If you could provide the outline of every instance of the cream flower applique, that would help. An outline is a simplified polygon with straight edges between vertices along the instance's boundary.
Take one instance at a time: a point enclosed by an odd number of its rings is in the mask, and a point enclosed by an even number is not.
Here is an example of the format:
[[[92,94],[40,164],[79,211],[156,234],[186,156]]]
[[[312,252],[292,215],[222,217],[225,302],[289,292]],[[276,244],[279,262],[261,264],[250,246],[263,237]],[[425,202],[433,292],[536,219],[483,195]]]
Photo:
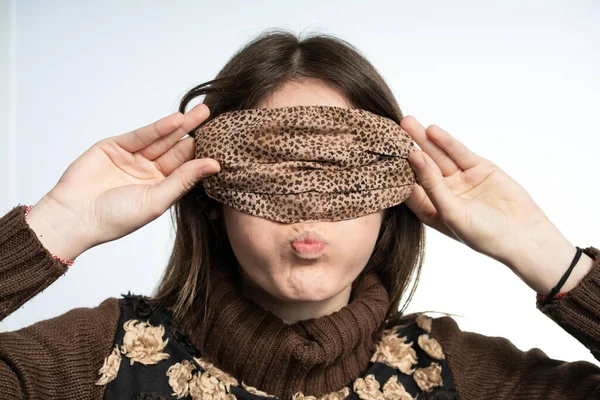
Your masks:
[[[431,333],[432,323],[432,318],[428,316],[423,313],[420,313],[416,318],[416,322],[418,326],[419,327],[424,330],[428,333]]]
[[[438,341],[434,338],[432,338],[427,334],[423,334],[419,336],[417,341],[420,348],[421,348],[431,357],[440,360],[445,358],[442,348]]]
[[[239,386],[238,380],[229,374],[216,367],[214,364],[203,359],[194,357],[194,360],[207,372],[211,375],[215,377],[225,384],[226,389],[229,394],[230,390],[230,385]]]
[[[181,362],[173,365],[169,367],[166,373],[169,378],[168,380],[169,384],[173,390],[175,395],[178,399],[187,396],[189,389],[189,383],[192,378],[192,372],[196,367],[193,363],[188,360],[184,360]]]
[[[402,384],[398,382],[398,376],[393,374],[383,386],[383,394],[386,400],[415,400],[411,394],[407,392],[405,388]]]
[[[193,400],[236,400],[235,395],[228,393],[225,384],[209,373],[205,371],[206,372],[195,374],[189,383],[189,394],[192,396]]]
[[[105,358],[103,365],[100,369],[98,373],[102,375],[100,379],[94,384],[99,385],[105,385],[114,379],[117,375],[120,366],[121,360],[121,354],[120,356],[118,345],[115,346],[110,355]]]
[[[260,396],[271,397],[277,397],[272,395],[271,395],[254,387],[250,386],[246,384],[242,381],[242,387],[249,392]]]
[[[354,390],[360,399],[367,400],[414,400],[414,398],[407,392],[402,384],[397,381],[397,376],[395,375],[390,377],[383,387],[383,391],[380,390],[380,385],[372,373],[363,378],[357,378],[354,382]]]
[[[155,327],[146,322],[139,321],[135,318],[124,323],[123,327],[126,332],[123,339],[123,344],[121,347],[121,352],[130,358],[131,366],[136,361],[146,365],[151,364],[155,364],[162,360],[169,358],[169,354],[162,352],[167,344],[169,339],[163,341],[163,337],[165,330],[163,325],[159,325]]]
[[[341,390],[324,395],[319,398],[314,396],[310,396],[305,395],[301,392],[298,392],[292,396],[292,400],[342,400],[349,396],[351,392],[349,387],[345,387],[341,389]]]
[[[442,386],[443,382],[441,374],[441,367],[439,363],[433,362],[429,367],[425,368],[417,368],[413,374],[413,378],[419,387],[424,391],[430,391],[433,387]]]
[[[417,362],[416,352],[412,347],[413,342],[405,343],[406,336],[399,338],[397,334],[399,327],[395,327],[383,331],[383,335],[381,339],[376,345],[376,349],[370,360],[372,362],[377,362],[384,363],[390,366],[398,369],[402,372],[409,375],[415,370],[410,367]]]
[[[196,367],[192,361],[186,360],[171,366],[166,373],[169,378],[169,384],[173,390],[173,396],[177,396],[178,399],[189,395],[195,400],[237,400],[234,394],[230,393],[230,385],[237,385],[238,381],[230,375],[221,370],[208,361],[194,357],[194,359],[201,367],[204,371],[199,371],[195,374],[191,373]]]
[[[384,396],[380,389],[380,384],[375,378],[373,374],[369,374],[364,378],[358,378],[354,381],[353,388],[356,393],[358,397],[364,400],[385,400]]]

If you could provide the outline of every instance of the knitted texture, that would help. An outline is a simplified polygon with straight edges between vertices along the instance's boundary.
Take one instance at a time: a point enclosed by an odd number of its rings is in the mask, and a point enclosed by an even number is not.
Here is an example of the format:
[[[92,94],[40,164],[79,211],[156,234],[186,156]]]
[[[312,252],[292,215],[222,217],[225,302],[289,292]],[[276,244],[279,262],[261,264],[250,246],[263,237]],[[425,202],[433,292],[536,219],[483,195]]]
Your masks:
[[[548,358],[542,350],[535,348],[525,352],[521,351],[509,340],[501,337],[490,337],[475,333],[461,331],[455,320],[449,317],[433,318],[431,337],[437,339],[443,348],[454,376],[456,386],[462,400],[477,399],[600,399],[600,367],[586,361],[568,362]],[[592,269],[577,286],[564,296],[541,308],[540,301],[536,303],[538,309],[557,323],[589,349],[596,359],[600,360],[600,256],[600,251],[592,246],[582,250],[595,261]]]
[[[242,295],[236,273],[229,268],[216,263],[211,272],[211,282],[213,289],[209,299],[209,325],[205,332],[189,329],[189,338],[193,345],[200,349],[200,353],[224,370],[249,385],[281,398],[289,399],[298,391],[316,396],[321,396],[343,387],[366,370],[375,348],[375,341],[379,327],[382,332],[390,297],[376,272],[370,271],[355,283],[349,304],[332,314],[288,325],[278,317]]]
[[[307,393],[317,393],[323,381],[344,380],[365,368],[364,355],[371,346],[369,336],[375,336],[382,317],[380,307],[387,299],[374,276],[366,275],[357,286],[357,295],[348,306],[322,321],[305,321],[286,330],[277,319],[247,302],[241,302],[230,285],[219,285],[212,295],[213,309],[223,314],[212,319],[206,343],[213,346],[212,355],[237,375],[246,377],[260,389],[270,388],[279,393],[289,393],[291,386],[304,385]],[[41,321],[17,331],[0,333],[0,397],[10,399],[26,398],[31,399],[103,399],[105,386],[94,385],[105,358],[111,354],[120,314],[119,299],[108,298],[95,308],[77,308],[57,317]],[[462,331],[451,317],[440,317],[427,322],[424,327],[442,347],[461,399],[585,399],[600,398],[600,367],[584,361],[568,362],[550,359],[537,347],[523,353],[507,339]],[[66,266],[52,257],[25,222],[24,213],[26,206],[17,206],[0,219],[0,316],[2,320],[65,273]],[[592,270],[566,295],[539,309],[588,348],[596,358],[600,358],[600,249],[589,247],[583,251],[595,260]],[[204,336],[201,332],[189,338],[197,344]],[[329,367],[337,361],[336,354],[346,361]]]
[[[94,385],[99,369],[103,363],[103,358],[110,352],[119,315],[118,298],[108,298],[95,308],[75,308],[58,317],[42,321],[17,331],[0,333],[0,399],[101,399],[104,388]],[[0,220],[0,316],[2,320],[65,273],[68,267],[53,257],[43,246],[32,229],[26,224],[24,213],[27,206],[19,206],[14,208]]]
[[[25,219],[25,211],[28,206],[22,205],[14,208],[3,217],[0,227],[0,283],[0,321],[36,294],[44,289],[66,272],[68,267],[57,259],[52,258],[51,254],[42,244],[35,233],[29,226]]]

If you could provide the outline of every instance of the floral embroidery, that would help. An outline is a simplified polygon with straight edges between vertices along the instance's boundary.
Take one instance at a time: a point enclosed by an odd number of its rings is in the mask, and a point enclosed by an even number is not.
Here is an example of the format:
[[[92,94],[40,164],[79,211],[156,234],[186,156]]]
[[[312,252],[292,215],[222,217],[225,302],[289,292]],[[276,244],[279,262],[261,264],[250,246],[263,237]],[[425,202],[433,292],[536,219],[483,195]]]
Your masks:
[[[397,334],[398,326],[391,329],[384,330],[382,338],[376,346],[376,350],[370,360],[372,362],[377,362],[384,363],[390,366],[398,369],[402,372],[409,375],[415,370],[410,367],[417,362],[416,352],[412,347],[413,342],[405,343],[406,336],[399,338]]]
[[[119,352],[118,345],[115,345],[115,347],[109,356],[105,357],[103,365],[97,373],[102,375],[100,379],[94,384],[98,385],[105,385],[116,377],[120,366],[121,360],[121,356]]]
[[[189,389],[189,382],[192,378],[192,371],[197,367],[188,360],[184,360],[180,363],[177,363],[169,367],[166,374],[169,378],[168,382],[178,399],[187,396]]]
[[[417,316],[416,320],[417,326],[429,333],[431,333],[432,322],[432,318],[422,313]]]
[[[123,343],[121,347],[121,352],[130,358],[131,366],[136,361],[145,365],[151,364],[155,364],[164,359],[170,358],[168,353],[161,352],[167,344],[169,339],[162,340],[165,330],[163,324],[155,327],[146,322],[142,322],[135,319],[126,322],[123,325],[125,332]]]
[[[204,373],[199,371],[195,374],[191,372],[197,367],[189,360],[184,360],[169,367],[166,373],[169,378],[169,384],[174,391],[173,396],[177,396],[178,399],[189,395],[195,400],[236,400],[236,397],[230,391],[230,385],[238,385],[238,381],[230,375],[221,370],[208,361],[194,357],[194,360],[204,369]]]
[[[413,377],[418,386],[424,391],[430,391],[434,387],[443,385],[443,382],[441,374],[441,367],[439,363],[433,362],[429,367],[425,368],[417,368],[414,373]]]
[[[354,381],[353,388],[356,393],[358,397],[364,400],[385,400],[384,396],[380,389],[380,384],[375,378],[373,374],[369,374],[364,378],[358,378]]]
[[[236,400],[235,395],[226,392],[226,387],[224,383],[219,381],[216,377],[212,376],[207,371],[202,373],[198,373],[193,376],[189,384],[189,393],[193,398],[195,400]]]
[[[418,337],[418,345],[431,357],[440,360],[445,358],[442,348],[438,341],[434,338],[432,338],[427,334],[423,334]]]
[[[271,397],[275,397],[277,396],[270,395],[263,391],[257,389],[257,388],[247,385],[243,382],[242,383],[243,388],[247,390],[248,392],[261,396]]]
[[[216,367],[215,365],[201,358],[194,357],[194,360],[207,372],[211,375],[215,377],[225,384],[226,389],[229,394],[230,390],[230,385],[239,386],[238,380],[229,374]]]
[[[335,392],[330,393],[319,398],[321,399],[318,400],[342,400],[349,396],[351,392],[349,387],[345,387],[340,390]]]
[[[383,393],[385,398],[391,400],[415,400],[413,396],[408,393],[403,385],[400,382],[399,384],[397,375],[392,375],[388,380],[383,387]]]
[[[414,398],[407,392],[402,384],[397,381],[397,376],[390,377],[383,387],[383,391],[380,390],[380,385],[373,374],[369,374],[364,378],[366,379],[358,378],[354,381],[354,390],[360,399],[367,400],[414,400]]]
[[[164,350],[168,343],[168,339],[163,340],[165,329],[164,325],[153,326],[147,321],[132,319],[122,324],[125,332],[122,346],[116,345],[98,372],[101,376],[95,385],[105,385],[116,378],[122,361],[121,354],[125,354],[130,360],[131,366],[136,361],[144,365],[155,364],[170,357]],[[231,386],[240,386],[238,380],[208,361],[194,356],[194,361],[204,370],[193,373],[197,366],[190,360],[184,360],[169,367],[166,373],[169,384],[173,391],[172,395],[178,399],[189,396],[195,400],[237,400],[235,395],[231,392]],[[407,342],[408,336],[399,337],[399,330],[405,326],[396,326],[384,331],[381,339],[377,344],[370,361],[383,363],[404,373],[412,376],[420,390],[430,392],[434,387],[443,386],[441,363],[433,362],[426,368],[417,368],[417,355],[413,341]],[[382,387],[373,374],[356,378],[351,386],[361,400],[415,400],[402,384],[397,375],[392,375]],[[416,340],[418,346],[429,356],[437,360],[445,360],[445,355],[439,342],[430,336],[433,319],[423,314],[418,314],[416,320],[418,327],[428,333],[420,334]],[[319,397],[305,395],[299,391],[294,394],[291,400],[344,400],[353,392],[349,386]],[[246,384],[242,380],[241,385],[247,392],[260,396],[273,398],[277,397]]]
[[[305,396],[302,392],[298,392],[292,396],[292,400],[342,400],[349,396],[351,392],[349,387],[345,387],[338,391],[334,392],[324,395],[317,399],[317,397],[313,396]]]

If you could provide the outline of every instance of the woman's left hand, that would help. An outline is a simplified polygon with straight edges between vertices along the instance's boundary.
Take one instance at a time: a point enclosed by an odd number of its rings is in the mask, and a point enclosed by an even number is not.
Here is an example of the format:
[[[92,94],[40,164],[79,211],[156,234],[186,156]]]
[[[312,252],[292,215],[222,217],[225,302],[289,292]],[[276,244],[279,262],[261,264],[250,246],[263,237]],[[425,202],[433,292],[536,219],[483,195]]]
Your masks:
[[[412,193],[405,203],[425,224],[464,244],[505,264],[538,293],[547,293],[553,288],[571,263],[576,249],[554,225],[523,188],[495,164],[471,151],[462,143],[436,125],[430,125],[426,130],[413,116],[406,116],[401,121],[401,126],[422,149],[411,152],[409,160],[418,178]],[[562,292],[575,286],[590,268],[592,259],[583,254],[580,261],[563,287]]]

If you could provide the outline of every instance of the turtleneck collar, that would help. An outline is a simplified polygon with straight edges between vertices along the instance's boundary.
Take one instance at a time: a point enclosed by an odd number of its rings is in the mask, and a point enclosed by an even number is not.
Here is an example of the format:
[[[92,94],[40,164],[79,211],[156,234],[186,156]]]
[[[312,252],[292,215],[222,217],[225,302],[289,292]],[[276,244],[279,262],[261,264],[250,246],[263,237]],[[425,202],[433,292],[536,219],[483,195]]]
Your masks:
[[[364,273],[354,282],[349,304],[329,315],[287,324],[282,319],[241,294],[241,281],[234,269],[213,262],[211,268],[211,290],[208,302],[208,324],[204,333],[200,323],[187,328],[187,334],[191,344],[199,350],[203,357],[242,382],[279,398],[290,398],[299,390],[306,395],[321,396],[341,389],[366,370],[382,330],[389,304],[389,294],[375,271]]]

